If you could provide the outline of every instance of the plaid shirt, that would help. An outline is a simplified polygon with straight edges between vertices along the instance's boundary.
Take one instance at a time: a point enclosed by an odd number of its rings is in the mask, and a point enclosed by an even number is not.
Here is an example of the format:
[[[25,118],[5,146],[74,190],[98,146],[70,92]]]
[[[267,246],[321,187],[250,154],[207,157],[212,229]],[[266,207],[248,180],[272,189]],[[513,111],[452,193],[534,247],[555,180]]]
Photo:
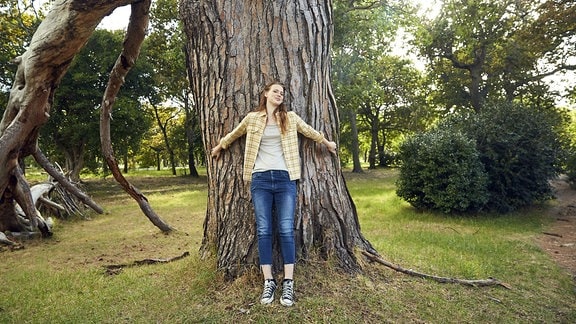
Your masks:
[[[221,147],[225,149],[233,142],[241,136],[246,135],[246,146],[244,154],[243,177],[244,181],[251,181],[252,173],[267,119],[265,110],[257,112],[250,112],[240,123],[235,129],[220,140]],[[295,113],[291,111],[287,113],[287,129],[285,134],[281,134],[281,141],[283,153],[291,180],[295,180],[300,179],[301,169],[298,142],[298,133],[299,133],[319,143],[324,140],[324,135],[314,129],[305,122]]]

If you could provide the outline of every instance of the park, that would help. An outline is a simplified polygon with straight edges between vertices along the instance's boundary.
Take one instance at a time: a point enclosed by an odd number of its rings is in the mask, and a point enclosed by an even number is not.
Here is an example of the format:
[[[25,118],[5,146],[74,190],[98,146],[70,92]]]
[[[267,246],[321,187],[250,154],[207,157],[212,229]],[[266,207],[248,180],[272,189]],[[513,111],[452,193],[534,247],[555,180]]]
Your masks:
[[[574,269],[553,254],[574,255],[573,242],[547,243],[545,237],[568,238],[570,232],[556,232],[558,222],[574,223],[573,195],[558,196],[560,184],[571,194],[576,177],[574,84],[561,77],[573,72],[576,6],[570,1],[514,2],[473,2],[443,1],[440,14],[426,19],[410,1],[303,1],[138,1],[122,0],[93,3],[65,0],[51,3],[42,11],[32,10],[29,0],[2,7],[13,41],[5,43],[3,117],[0,127],[0,181],[2,192],[0,227],[9,243],[2,247],[2,278],[7,279],[0,306],[0,320],[8,322],[297,322],[572,322],[575,318]],[[207,153],[253,109],[264,84],[282,79],[290,109],[340,148],[335,156],[321,145],[302,138],[299,146],[302,169],[294,223],[297,257],[296,305],[290,309],[256,303],[259,294],[258,255],[249,187],[242,179],[242,141],[233,145],[216,160]],[[49,177],[55,187],[73,196],[82,212],[72,212],[60,203],[34,199],[34,186]],[[429,63],[423,71],[406,58],[390,52],[398,33],[412,33],[411,46]],[[120,6],[131,6],[130,22],[123,32],[96,29],[102,19]],[[277,275],[281,256],[275,251],[273,266]]]

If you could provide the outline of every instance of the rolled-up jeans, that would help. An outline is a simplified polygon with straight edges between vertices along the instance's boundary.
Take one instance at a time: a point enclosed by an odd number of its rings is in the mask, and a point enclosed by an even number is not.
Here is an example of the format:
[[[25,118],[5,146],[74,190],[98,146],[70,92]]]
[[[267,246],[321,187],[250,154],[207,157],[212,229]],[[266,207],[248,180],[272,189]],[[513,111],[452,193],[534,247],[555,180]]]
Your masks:
[[[274,210],[277,217],[276,222],[278,227],[279,241],[284,264],[295,264],[294,217],[296,197],[296,181],[291,181],[287,171],[279,170],[272,170],[268,171],[252,173],[251,190],[252,199],[254,207],[257,229],[258,244],[260,265],[272,265],[273,222]]]

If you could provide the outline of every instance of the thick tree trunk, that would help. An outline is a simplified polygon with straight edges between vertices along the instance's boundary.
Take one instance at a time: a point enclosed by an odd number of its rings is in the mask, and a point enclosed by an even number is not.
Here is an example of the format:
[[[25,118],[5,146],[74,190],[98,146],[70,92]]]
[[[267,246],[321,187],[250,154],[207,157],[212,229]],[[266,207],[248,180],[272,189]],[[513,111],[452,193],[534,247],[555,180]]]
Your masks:
[[[181,0],[181,11],[187,36],[193,77],[191,81],[194,98],[199,111],[205,149],[210,150],[224,134],[232,130],[247,113],[256,107],[262,87],[269,82],[277,79],[285,84],[288,105],[313,127],[326,134],[327,138],[337,140],[338,116],[329,81],[329,51],[332,35],[331,1],[302,0],[298,1]],[[303,166],[298,188],[298,198],[295,224],[298,256],[305,260],[316,257],[328,258],[335,256],[342,268],[352,272],[361,270],[355,254],[355,248],[374,251],[361,234],[355,207],[347,190],[338,160],[323,147],[303,138],[300,147]],[[207,165],[209,185],[209,194],[202,251],[217,253],[218,266],[232,278],[238,275],[247,267],[258,263],[253,213],[248,184],[242,180],[242,161],[244,142],[242,138],[224,152],[218,160],[209,159]],[[279,255],[275,256],[275,266],[279,264]]]

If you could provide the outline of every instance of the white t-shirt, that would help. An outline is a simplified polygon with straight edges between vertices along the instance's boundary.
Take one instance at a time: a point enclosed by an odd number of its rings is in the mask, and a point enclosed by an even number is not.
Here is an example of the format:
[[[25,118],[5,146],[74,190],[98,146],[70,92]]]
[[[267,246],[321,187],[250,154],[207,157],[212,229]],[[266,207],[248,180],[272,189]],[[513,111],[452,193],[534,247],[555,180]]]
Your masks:
[[[283,152],[281,142],[281,134],[278,125],[266,125],[261,140],[258,153],[255,162],[253,172],[260,172],[272,170],[283,170],[288,171]]]

